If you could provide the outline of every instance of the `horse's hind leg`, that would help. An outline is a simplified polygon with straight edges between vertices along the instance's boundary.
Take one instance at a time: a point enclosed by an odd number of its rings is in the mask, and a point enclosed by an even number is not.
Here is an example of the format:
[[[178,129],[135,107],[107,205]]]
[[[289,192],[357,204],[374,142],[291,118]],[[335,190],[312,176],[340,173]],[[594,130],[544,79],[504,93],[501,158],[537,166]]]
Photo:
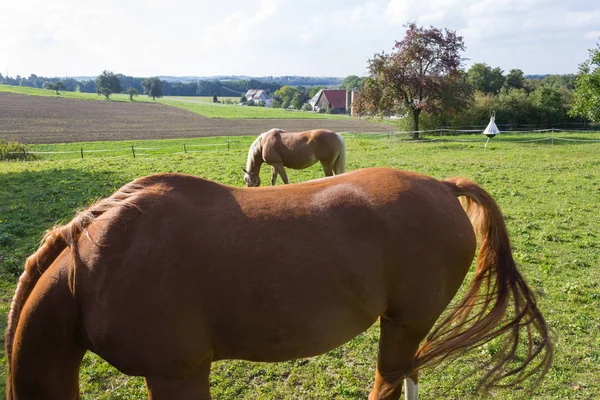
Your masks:
[[[326,177],[332,176],[334,175],[333,166],[323,162],[321,162]]]
[[[184,378],[147,377],[146,378],[146,384],[148,391],[150,400],[190,399],[199,400],[211,400],[209,383],[210,365],[210,360],[200,366],[191,376]]]
[[[406,400],[418,400],[417,387],[417,372],[407,376],[408,370],[420,343],[426,333],[415,330],[408,326],[402,325],[384,317],[381,317],[381,333],[379,347],[378,362],[374,387],[369,397],[369,400],[396,400],[400,399],[402,391],[402,381],[406,378],[407,393]]]
[[[7,391],[7,399],[43,399],[70,400],[79,398],[78,374],[81,361],[86,351],[78,344],[79,324],[77,303],[68,288],[66,268],[61,270],[61,266],[56,262],[40,278],[22,309],[15,336]]]

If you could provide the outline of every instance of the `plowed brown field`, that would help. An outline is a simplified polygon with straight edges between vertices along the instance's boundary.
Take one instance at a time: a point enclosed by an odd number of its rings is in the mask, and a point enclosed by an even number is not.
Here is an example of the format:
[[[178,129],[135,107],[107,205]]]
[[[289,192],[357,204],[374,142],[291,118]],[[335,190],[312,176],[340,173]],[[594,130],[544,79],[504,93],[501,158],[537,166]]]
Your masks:
[[[348,131],[359,132],[389,132],[394,130],[394,126],[351,119],[334,120],[330,119],[239,119],[207,118],[185,110],[154,103],[135,103],[92,101],[31,96],[7,93],[0,93],[0,140],[16,141],[24,143],[58,143],[88,141],[162,139],[231,135],[255,135],[275,127],[291,131],[299,131],[320,128],[329,129],[340,132]]]

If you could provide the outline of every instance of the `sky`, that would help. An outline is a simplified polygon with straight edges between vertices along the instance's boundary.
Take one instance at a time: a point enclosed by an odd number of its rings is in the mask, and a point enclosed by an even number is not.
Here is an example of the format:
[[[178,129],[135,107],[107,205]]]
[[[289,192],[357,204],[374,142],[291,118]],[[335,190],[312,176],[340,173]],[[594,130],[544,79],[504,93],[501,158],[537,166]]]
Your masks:
[[[395,41],[403,40],[408,22],[454,30],[463,37],[466,48],[464,65],[467,70],[473,63],[483,63],[505,70],[520,69],[526,74],[556,74],[577,73],[578,65],[588,58],[588,49],[595,48],[600,40],[600,0],[397,0],[382,1],[330,0],[198,0],[194,1],[120,0],[3,0],[0,16],[0,73],[13,77],[35,75],[47,77],[97,76],[104,70],[139,77],[164,75],[183,76],[245,75],[250,76],[329,76],[366,75],[367,62],[376,53],[392,51]]]

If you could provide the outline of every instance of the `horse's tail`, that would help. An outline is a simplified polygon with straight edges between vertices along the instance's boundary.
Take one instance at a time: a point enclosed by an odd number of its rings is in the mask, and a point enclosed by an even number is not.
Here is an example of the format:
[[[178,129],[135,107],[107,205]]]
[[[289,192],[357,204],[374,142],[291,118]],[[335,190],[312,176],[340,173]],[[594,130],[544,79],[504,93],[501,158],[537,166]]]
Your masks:
[[[337,175],[341,174],[345,172],[346,152],[345,146],[345,142],[341,135],[339,133],[335,133],[338,137],[341,144],[341,148],[333,168],[335,175]]]
[[[474,277],[466,294],[457,307],[453,307],[447,316],[430,333],[418,351],[414,361],[414,370],[429,364],[438,364],[446,358],[461,354],[504,334],[504,344],[495,356],[495,362],[481,379],[478,388],[495,386],[501,379],[510,377],[509,386],[520,383],[530,376],[540,373],[540,378],[550,369],[553,356],[553,347],[546,322],[538,308],[533,294],[516,267],[511,251],[507,229],[500,210],[493,198],[483,189],[471,181],[461,178],[452,178],[443,182],[457,197],[466,196],[466,210],[481,241]],[[516,357],[517,349],[524,353]],[[519,366],[513,363],[518,360]]]
[[[11,375],[12,353],[15,335],[22,309],[38,281],[43,274],[67,247],[71,248],[75,263],[69,268],[69,288],[74,295],[75,291],[75,267],[79,259],[78,252],[78,238],[96,218],[117,204],[121,204],[140,188],[146,186],[140,184],[136,181],[126,185],[111,196],[98,202],[86,210],[81,212],[68,224],[56,227],[45,235],[40,246],[35,253],[28,258],[25,264],[24,271],[20,277],[10,308],[5,336],[5,344],[7,360],[7,395],[11,386]]]

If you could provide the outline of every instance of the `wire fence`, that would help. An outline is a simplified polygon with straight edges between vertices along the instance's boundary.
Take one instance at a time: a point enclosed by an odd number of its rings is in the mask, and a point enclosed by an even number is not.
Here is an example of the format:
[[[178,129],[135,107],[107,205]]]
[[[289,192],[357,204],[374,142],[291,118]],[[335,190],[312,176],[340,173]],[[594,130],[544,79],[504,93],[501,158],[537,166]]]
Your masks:
[[[434,129],[414,131],[398,131],[383,133],[371,133],[367,134],[355,132],[353,133],[348,132],[349,137],[359,138],[363,137],[384,138],[391,140],[406,140],[407,142],[414,143],[438,141],[453,142],[480,142],[485,141],[489,138],[482,134],[483,129],[438,128]],[[501,130],[499,134],[503,141],[507,141],[524,143],[543,142],[547,141],[553,144],[560,141],[564,141],[588,143],[600,143],[599,130],[592,131],[588,129],[582,130],[565,130],[554,128],[547,129],[525,130]],[[573,134],[590,134],[599,138],[561,137]],[[519,138],[520,135],[525,136],[526,133],[530,137],[535,134],[534,138]],[[460,138],[460,136],[469,136],[469,138]],[[414,138],[416,132],[418,139]]]
[[[119,147],[104,149],[84,149],[83,145],[78,149],[74,150],[56,151],[39,151],[24,149],[18,152],[6,152],[9,154],[21,155],[26,158],[28,154],[40,156],[49,155],[73,155],[79,158],[83,159],[92,155],[99,155],[105,158],[114,158],[133,157],[131,158],[145,157],[160,154],[182,154],[204,152],[207,150],[220,150],[229,151],[239,141],[228,141],[222,143],[200,144],[188,144],[184,143],[180,146],[166,146],[148,147],[131,145],[126,147]],[[116,155],[108,155],[111,153],[124,153]]]
[[[218,143],[189,144],[184,142],[179,145],[157,146],[148,147],[134,144],[128,146],[100,149],[85,149],[85,144],[74,150],[50,151],[43,151],[31,150],[24,148],[20,151],[10,151],[6,154],[17,155],[16,159],[28,160],[30,154],[35,158],[55,155],[60,156],[66,156],[71,155],[75,158],[85,159],[91,157],[114,158],[140,158],[170,154],[191,154],[212,151],[227,151],[244,149],[250,144],[252,139],[248,139],[247,143],[241,140],[230,140]],[[345,139],[384,139],[407,143],[446,142],[483,143],[490,139],[482,135],[482,129],[462,129],[441,127],[443,128],[415,131],[373,132],[369,133],[359,132],[340,132]],[[503,142],[533,143],[548,143],[552,145],[559,142],[584,143],[600,143],[600,131],[582,130],[563,130],[555,128],[548,129],[526,130],[501,130],[499,136]],[[574,134],[591,134],[596,137],[567,137]],[[416,132],[419,139],[413,138]],[[528,137],[518,138],[522,135]]]

